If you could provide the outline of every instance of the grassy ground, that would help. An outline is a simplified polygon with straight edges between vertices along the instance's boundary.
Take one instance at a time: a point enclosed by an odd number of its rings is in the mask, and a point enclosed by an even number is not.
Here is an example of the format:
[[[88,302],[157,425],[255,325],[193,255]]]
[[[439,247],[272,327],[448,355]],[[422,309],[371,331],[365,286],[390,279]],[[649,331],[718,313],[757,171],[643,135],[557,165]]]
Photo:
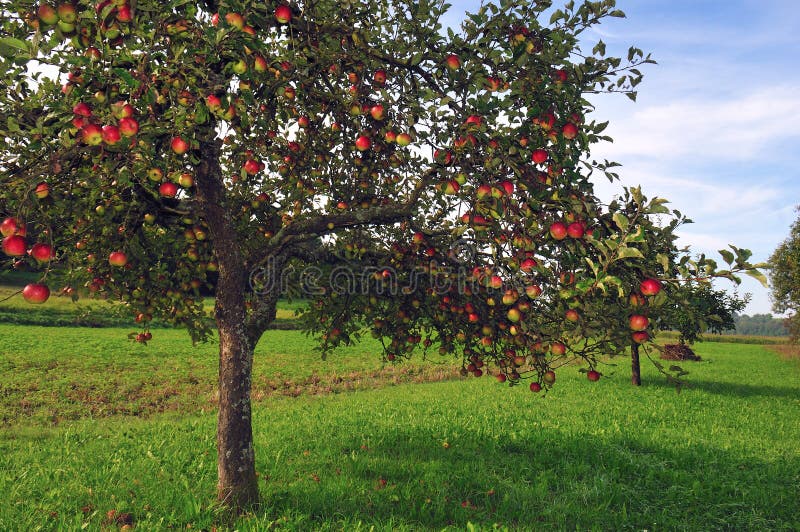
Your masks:
[[[330,395],[303,394],[295,398],[266,393],[256,405],[254,423],[260,486],[266,504],[258,511],[235,522],[227,521],[212,504],[216,470],[213,414],[192,414],[198,403],[183,396],[198,395],[207,403],[214,366],[213,346],[190,350],[177,330],[144,348],[110,340],[115,330],[56,329],[0,327],[0,391],[12,426],[0,430],[0,530],[98,529],[128,522],[145,531],[170,528],[262,530],[270,528],[306,530],[405,530],[454,528],[590,529],[787,530],[800,528],[797,497],[800,484],[800,366],[756,345],[711,343],[696,346],[704,361],[686,364],[692,386],[678,394],[645,363],[645,385],[638,390],[628,385],[627,365],[605,368],[606,378],[591,384],[572,367],[560,370],[556,387],[546,396],[502,386],[489,379],[405,385]],[[257,378],[300,380],[332,369],[318,369],[303,337],[291,332],[273,332],[257,355]],[[174,410],[145,419],[128,416],[98,417],[113,411],[124,412],[130,397],[112,392],[138,380],[156,387],[175,386]],[[70,382],[101,387],[108,380],[106,409],[91,420],[70,398]],[[366,344],[334,359],[337,375],[374,370],[374,345]],[[45,406],[26,416],[6,397],[35,382]],[[58,427],[46,427],[51,408],[73,412],[74,422],[65,415]]]

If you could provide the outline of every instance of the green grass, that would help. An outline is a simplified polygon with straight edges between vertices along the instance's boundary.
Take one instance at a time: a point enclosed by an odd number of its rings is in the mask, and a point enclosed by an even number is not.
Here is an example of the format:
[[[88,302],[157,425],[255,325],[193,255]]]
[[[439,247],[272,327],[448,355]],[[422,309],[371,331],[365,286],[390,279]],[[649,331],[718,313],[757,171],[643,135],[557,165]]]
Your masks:
[[[0,425],[10,426],[20,424],[52,425],[86,417],[99,418],[119,414],[145,416],[160,412],[200,413],[214,409],[219,347],[214,342],[192,346],[186,331],[175,329],[155,329],[152,341],[146,346],[130,341],[126,335],[134,329],[113,328],[45,327],[0,324]],[[339,350],[324,361],[314,349],[314,340],[297,331],[267,331],[256,349],[253,376],[253,396],[257,401],[273,395],[297,395],[339,392],[368,388],[390,382],[438,380],[455,376],[452,360],[420,361],[408,365],[384,366],[380,358],[380,344],[370,338],[359,344]]]
[[[797,502],[800,472],[800,368],[757,345],[706,343],[695,346],[704,361],[686,364],[692,386],[678,394],[646,363],[644,387],[629,387],[627,365],[603,368],[607,378],[591,384],[573,367],[559,370],[557,386],[545,396],[502,386],[489,379],[405,385],[333,395],[267,396],[255,406],[254,425],[263,509],[229,523],[213,504],[215,477],[214,416],[170,413],[146,419],[118,416],[102,419],[82,419],[46,429],[30,418],[0,432],[0,530],[96,530],[108,524],[107,511],[128,512],[135,525],[144,531],[171,528],[261,530],[272,528],[299,530],[402,530],[509,527],[513,529],[684,530],[797,530],[800,526]],[[108,378],[131,371],[140,377],[163,366],[155,381],[192,366],[203,367],[212,354],[179,347],[178,338],[166,337],[148,353],[132,346],[84,335],[81,353],[64,348],[81,337],[76,330],[64,330],[55,338],[42,337],[42,330],[0,329],[0,333],[23,339],[9,348],[8,336],[0,344],[19,365],[0,369],[4,392],[7,379],[17,374],[25,359],[51,359],[65,366],[54,373],[83,370],[83,378],[105,371]],[[302,338],[278,332],[256,359],[285,375],[309,375]],[[355,369],[362,355],[354,352],[336,360]],[[49,341],[38,347],[29,343],[36,338]]]

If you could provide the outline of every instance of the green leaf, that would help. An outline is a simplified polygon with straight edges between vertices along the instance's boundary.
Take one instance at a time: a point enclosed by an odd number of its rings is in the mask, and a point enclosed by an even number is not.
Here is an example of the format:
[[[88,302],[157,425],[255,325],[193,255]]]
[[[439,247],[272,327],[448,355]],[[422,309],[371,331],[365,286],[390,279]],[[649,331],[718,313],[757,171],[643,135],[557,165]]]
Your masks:
[[[622,232],[626,232],[629,226],[629,219],[623,214],[618,212],[613,214],[612,218],[614,222],[619,228]]]
[[[769,284],[766,276],[760,271],[756,269],[751,269],[744,272],[751,277],[759,281],[765,288],[769,288]]]
[[[23,52],[26,54],[30,54],[30,48],[27,42],[11,37],[2,37],[0,40],[0,52],[3,52],[4,48],[13,50],[17,50],[19,52]],[[3,53],[1,54],[7,57],[13,57],[18,56],[21,54],[11,52],[13,53]]]
[[[128,70],[121,68],[114,68],[113,70],[116,75],[124,81],[129,88],[134,89],[139,88],[140,82],[133,77]]]
[[[644,258],[644,257],[639,249],[631,247],[620,247],[617,251],[618,255],[618,259],[639,258]]]
[[[671,270],[668,256],[666,254],[658,253],[656,259],[663,269],[664,273],[668,274]]]
[[[728,265],[732,264],[734,260],[734,256],[733,253],[727,250],[718,250],[718,251]]]

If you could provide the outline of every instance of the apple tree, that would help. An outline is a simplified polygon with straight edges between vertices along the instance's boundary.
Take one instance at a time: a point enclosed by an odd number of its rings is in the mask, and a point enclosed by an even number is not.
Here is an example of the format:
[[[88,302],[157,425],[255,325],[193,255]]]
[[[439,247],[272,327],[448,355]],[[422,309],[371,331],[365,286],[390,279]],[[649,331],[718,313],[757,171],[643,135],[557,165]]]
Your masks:
[[[61,3],[0,0],[0,55],[3,74],[0,83],[0,197],[5,264],[40,268],[42,280],[25,288],[22,296],[32,303],[44,302],[53,288],[76,297],[102,297],[123,302],[143,327],[133,340],[150,340],[149,323],[156,317],[185,326],[195,340],[219,336],[218,497],[234,508],[243,508],[258,500],[249,398],[254,347],[275,317],[277,300],[285,289],[303,290],[311,302],[303,320],[325,352],[370,333],[381,340],[387,361],[399,361],[419,349],[457,357],[472,376],[490,373],[510,384],[525,382],[534,392],[552,386],[557,368],[579,357],[588,362],[587,378],[598,379],[597,358],[623,353],[633,340],[647,343],[652,326],[644,308],[657,308],[673,278],[673,262],[658,220],[672,216],[658,197],[647,201],[638,189],[627,190],[621,200],[605,206],[593,194],[592,178],[615,178],[613,162],[592,160],[589,147],[602,140],[606,124],[591,117],[590,94],[618,91],[632,97],[650,57],[634,46],[623,59],[607,55],[602,41],[586,48],[583,33],[608,17],[622,17],[613,0],[572,2],[553,10],[549,1],[501,0],[466,15],[459,31],[444,28],[441,21],[449,6],[441,2],[393,0],[296,1],[65,0]],[[216,333],[210,329],[199,292],[205,285],[214,287]],[[702,276],[719,275],[715,264],[705,259],[694,265]],[[726,275],[753,268],[740,257]]]

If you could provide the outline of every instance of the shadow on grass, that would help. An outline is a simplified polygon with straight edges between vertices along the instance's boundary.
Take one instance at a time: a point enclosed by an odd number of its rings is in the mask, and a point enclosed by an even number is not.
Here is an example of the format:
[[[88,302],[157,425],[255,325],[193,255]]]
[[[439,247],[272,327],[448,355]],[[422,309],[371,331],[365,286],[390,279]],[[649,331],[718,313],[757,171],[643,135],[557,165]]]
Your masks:
[[[692,379],[690,375],[686,380],[687,385],[683,387],[682,393],[693,390],[699,390],[713,394],[744,398],[751,397],[766,397],[779,399],[800,400],[800,392],[797,388],[782,386],[752,385],[754,384],[713,381]],[[643,382],[642,388],[664,388],[675,389],[674,385],[662,379]]]
[[[450,526],[462,529],[472,523],[524,529],[577,528],[620,529],[624,528],[757,529],[792,527],[799,523],[791,488],[800,476],[800,457],[792,457],[779,464],[703,447],[678,449],[640,443],[632,438],[603,438],[588,434],[568,436],[558,431],[540,430],[511,438],[464,435],[445,447],[425,435],[400,429],[380,436],[382,444],[362,450],[346,437],[326,434],[326,439],[341,439],[342,457],[297,462],[290,477],[269,478],[260,485],[268,507],[260,514],[264,520],[281,522],[290,527],[345,529],[374,525],[379,529],[439,529]]]

